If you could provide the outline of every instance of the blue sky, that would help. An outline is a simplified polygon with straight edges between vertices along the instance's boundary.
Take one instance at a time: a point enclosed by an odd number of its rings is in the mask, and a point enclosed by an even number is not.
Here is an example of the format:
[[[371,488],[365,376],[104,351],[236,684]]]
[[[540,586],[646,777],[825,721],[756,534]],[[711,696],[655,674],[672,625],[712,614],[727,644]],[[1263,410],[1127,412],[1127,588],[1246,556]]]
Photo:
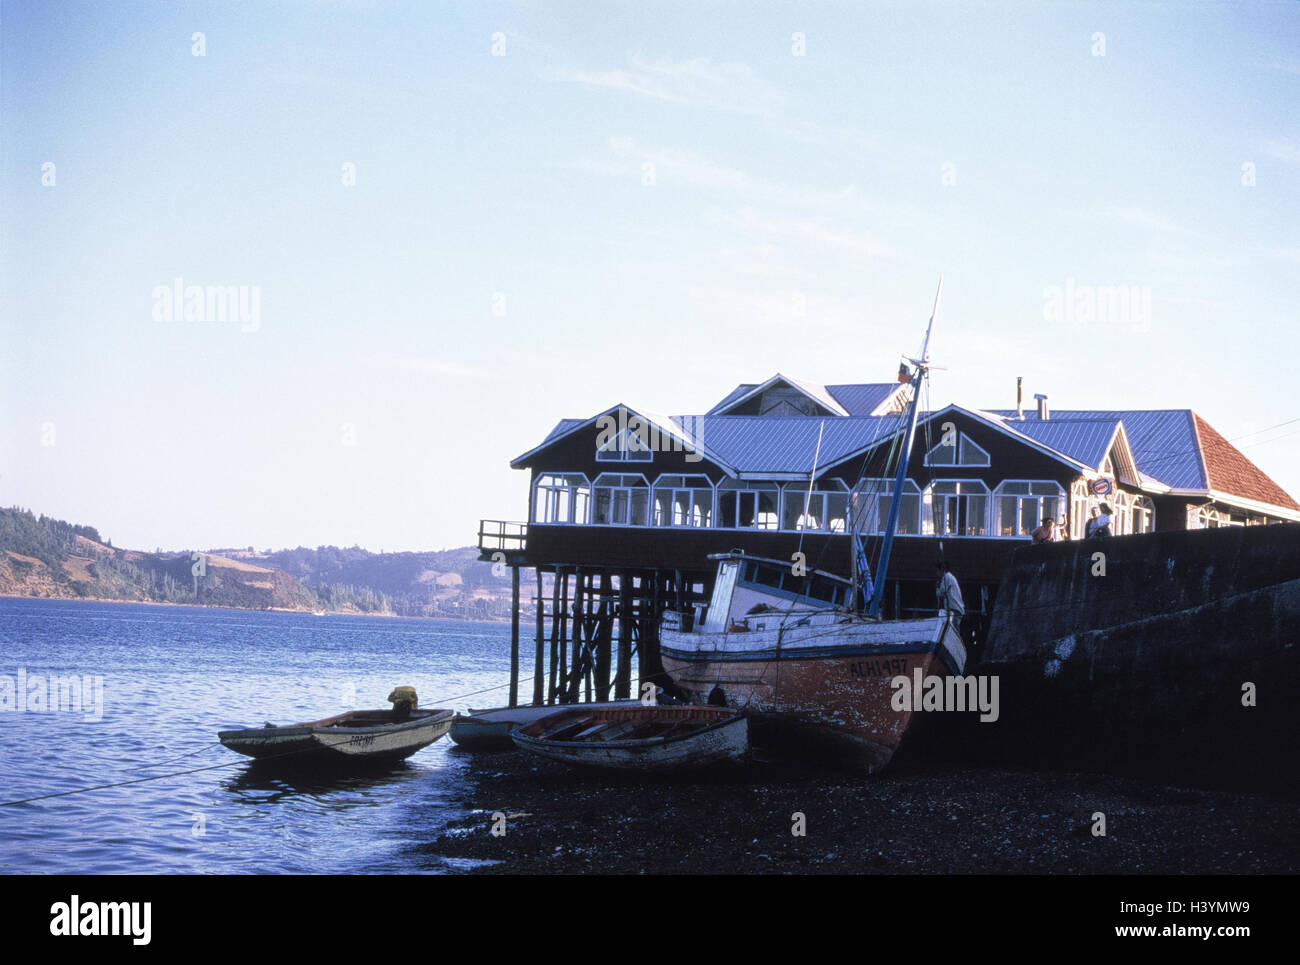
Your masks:
[[[0,1],[0,502],[96,525],[119,546],[177,548],[338,544],[393,550],[470,544],[480,517],[520,519],[526,510],[526,476],[507,467],[563,417],[590,416],[620,401],[657,411],[702,412],[736,385],[782,372],[816,382],[891,381],[901,353],[917,350],[938,275],[944,274],[931,400],[992,408],[1013,405],[1016,375],[1059,408],[1195,408],[1294,495],[1300,494],[1299,435],[1300,406],[1293,376],[1300,347],[1300,6],[1292,4],[868,4],[14,3]],[[156,318],[155,288],[184,284],[258,286],[258,324]],[[1150,295],[1151,313],[1099,319],[1050,316],[1048,290],[1122,285]]]

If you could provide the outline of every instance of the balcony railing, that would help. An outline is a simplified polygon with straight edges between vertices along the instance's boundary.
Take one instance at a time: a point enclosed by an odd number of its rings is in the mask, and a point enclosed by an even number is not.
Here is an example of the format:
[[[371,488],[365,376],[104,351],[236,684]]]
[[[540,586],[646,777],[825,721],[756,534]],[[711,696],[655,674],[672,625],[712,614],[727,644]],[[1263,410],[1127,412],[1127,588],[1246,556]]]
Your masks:
[[[526,548],[528,524],[524,522],[493,520],[481,520],[478,536],[478,546],[482,554],[496,551],[521,552]]]

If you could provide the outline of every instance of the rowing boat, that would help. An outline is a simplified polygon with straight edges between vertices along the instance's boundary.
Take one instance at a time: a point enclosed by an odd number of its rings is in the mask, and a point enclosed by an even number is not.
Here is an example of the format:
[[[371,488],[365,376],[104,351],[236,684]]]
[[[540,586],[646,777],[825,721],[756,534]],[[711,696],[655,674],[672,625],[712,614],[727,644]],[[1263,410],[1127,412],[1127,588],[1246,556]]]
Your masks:
[[[263,727],[226,730],[218,733],[218,738],[226,747],[259,760],[275,760],[286,763],[309,762],[355,763],[390,762],[404,759],[437,740],[449,731],[454,713],[451,709],[413,709],[403,714],[393,710],[355,710],[317,721],[278,727],[269,724]]]
[[[721,763],[744,761],[749,751],[748,719],[726,708],[701,706],[634,706],[615,708],[580,707],[547,716],[514,730],[510,736],[517,746],[542,756],[576,765],[648,772],[657,772],[704,767]]]
[[[574,707],[543,705],[481,709],[470,709],[468,715],[456,715],[452,722],[449,736],[457,745],[471,751],[488,750],[509,750],[515,747],[510,735],[512,730]],[[640,701],[631,700],[576,705],[583,709],[605,709],[643,706]]]

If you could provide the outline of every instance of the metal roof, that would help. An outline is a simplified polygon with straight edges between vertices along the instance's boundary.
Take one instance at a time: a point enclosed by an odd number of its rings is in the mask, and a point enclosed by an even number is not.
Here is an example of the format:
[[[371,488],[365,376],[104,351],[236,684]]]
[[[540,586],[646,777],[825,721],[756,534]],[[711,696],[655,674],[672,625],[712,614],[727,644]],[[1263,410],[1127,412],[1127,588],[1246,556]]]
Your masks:
[[[887,403],[906,383],[893,382],[889,383],[824,385],[803,380],[778,373],[764,382],[739,385],[709,411],[706,415],[718,415],[741,400],[779,381],[784,381],[838,417],[867,417],[876,415],[879,408]]]
[[[899,427],[898,416],[858,418],[848,417],[821,417],[716,416],[676,417],[675,421],[697,436],[699,441],[739,473],[808,473],[812,468],[817,446],[819,428],[824,425],[818,466],[825,466],[871,444]]]
[[[1017,420],[1015,410],[995,410],[995,414],[1003,416],[1008,426],[1023,432],[1030,426],[1064,422],[1119,421],[1123,423],[1139,471],[1174,489],[1204,490],[1208,488],[1203,461],[1190,409],[1168,410],[1053,410],[1048,420],[1039,420],[1036,410],[1026,410],[1024,420]]]
[[[1054,418],[1044,421],[1036,419],[1028,421],[1003,420],[1003,425],[1026,436],[1093,469],[1101,469],[1122,421],[1115,419],[1077,420],[1065,421]]]
[[[827,385],[826,389],[851,415],[863,417],[877,415],[877,410],[886,403],[901,389],[907,388],[909,384],[897,382],[892,383]]]

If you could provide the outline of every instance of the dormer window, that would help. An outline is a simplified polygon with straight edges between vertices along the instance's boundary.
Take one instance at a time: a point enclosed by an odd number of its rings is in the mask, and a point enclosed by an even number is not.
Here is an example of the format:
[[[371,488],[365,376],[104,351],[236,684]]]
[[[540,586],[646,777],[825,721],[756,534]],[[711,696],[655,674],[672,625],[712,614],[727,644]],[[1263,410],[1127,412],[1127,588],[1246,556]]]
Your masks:
[[[957,438],[946,442],[941,442],[926,454],[925,466],[970,467],[989,467],[991,463],[989,453],[969,439],[964,433],[959,433]]]

